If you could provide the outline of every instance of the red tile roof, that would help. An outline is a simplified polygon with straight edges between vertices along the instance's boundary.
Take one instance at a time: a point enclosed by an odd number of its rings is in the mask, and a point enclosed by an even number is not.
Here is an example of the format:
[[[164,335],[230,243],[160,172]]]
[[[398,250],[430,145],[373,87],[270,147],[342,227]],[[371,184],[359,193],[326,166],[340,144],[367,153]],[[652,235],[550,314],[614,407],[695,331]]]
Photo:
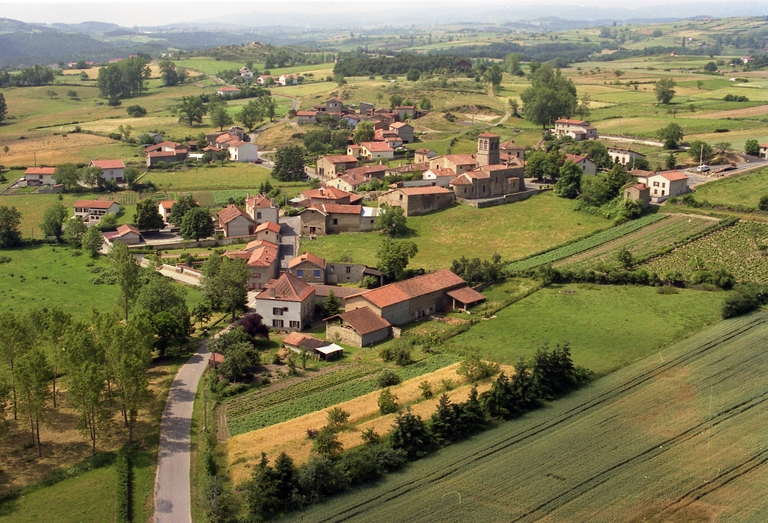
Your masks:
[[[30,167],[25,170],[25,175],[54,175],[56,168],[54,167]]]
[[[556,125],[558,123],[570,124],[575,125],[589,125],[589,122],[580,120],[566,119],[559,119],[555,121]]]
[[[360,215],[362,209],[362,205],[352,205],[330,204],[321,204],[315,207],[322,211],[325,215],[332,214],[353,214]]]
[[[642,183],[637,183],[631,186],[632,187],[642,191],[646,190],[650,190],[650,189],[646,184]]]
[[[342,320],[360,335],[364,335],[391,327],[388,321],[376,315],[374,311],[367,307],[363,307],[350,311],[326,319],[326,322],[339,317]]]
[[[300,195],[305,198],[312,198],[332,200],[339,200],[353,196],[352,193],[347,192],[337,188],[331,187],[321,187],[321,188],[302,191]]]
[[[469,287],[464,287],[454,290],[450,291],[446,294],[452,298],[463,304],[470,305],[476,303],[485,299],[486,297],[480,293]]]
[[[442,269],[435,272],[391,284],[372,290],[363,292],[357,295],[363,297],[378,307],[383,308],[431,293],[466,284],[463,279],[447,269]]]
[[[662,172],[656,173],[670,181],[688,180],[688,178],[686,174],[682,172],[678,171],[670,171],[666,172]]]
[[[117,203],[113,201],[95,200],[79,200],[74,203],[73,207],[76,208],[104,209],[108,209]]]
[[[408,124],[403,122],[395,122],[391,124],[390,123],[390,128],[392,128],[399,129],[407,126],[408,127],[412,127]]]
[[[149,152],[148,155],[151,158],[157,158],[176,157],[176,153],[173,151],[156,151],[152,152]]]
[[[389,145],[384,142],[364,142],[359,144],[364,148],[370,152],[392,152],[394,151]]]
[[[387,166],[381,165],[368,165],[349,169],[347,169],[345,173],[347,176],[352,175],[371,175],[380,173],[383,174],[389,169]]]
[[[300,302],[310,297],[315,291],[314,287],[305,283],[288,272],[283,272],[278,279],[272,280],[265,285],[265,290],[258,295],[256,299],[270,300],[272,299],[286,301],[295,301]],[[271,297],[271,291],[274,291],[274,298]]]
[[[450,155],[445,155],[444,158],[456,165],[476,165],[477,161],[475,154],[452,154]]]
[[[299,116],[315,117],[317,115],[318,111],[310,110],[302,110],[304,111],[299,111],[296,113],[298,117]]]
[[[326,342],[317,338],[303,334],[299,332],[292,332],[283,339],[283,344],[299,348],[305,348],[308,350],[313,350],[321,346]]]
[[[479,134],[478,137],[489,138],[499,138],[499,135],[497,135],[493,133],[486,132],[486,133]]]
[[[274,208],[275,206],[274,199],[267,198],[264,194],[260,194],[256,196],[251,197],[246,200],[247,205],[253,208]]]
[[[288,265],[290,269],[304,262],[308,262],[325,270],[326,266],[326,260],[309,252],[305,252],[300,256],[293,258]]]
[[[566,154],[566,160],[570,160],[574,162],[574,163],[578,163],[586,159],[589,159],[585,156],[572,154]]]
[[[449,185],[453,186],[454,185],[472,185],[473,183],[471,179],[463,174],[453,179],[449,182]]]
[[[131,225],[127,224],[122,224],[117,227],[118,238],[130,233],[140,234],[140,231],[135,227]]]
[[[264,231],[270,231],[279,234],[281,229],[279,224],[270,221],[266,221],[258,225],[255,231],[256,233]]]
[[[245,211],[236,205],[232,204],[224,209],[218,212],[218,215],[220,222],[226,224],[240,216],[244,217],[250,221],[252,220],[246,211]]]
[[[175,202],[173,201],[162,201],[158,203],[163,209],[170,210]]]
[[[345,182],[352,187],[355,188],[360,185],[362,185],[370,182],[369,178],[362,174],[355,174],[349,175],[350,174],[339,177],[339,179]]]
[[[124,162],[119,159],[114,160],[94,160],[90,162],[93,166],[98,167],[102,169],[121,169],[125,168]]]
[[[265,241],[258,247],[252,251],[247,263],[248,267],[257,267],[266,268],[271,266],[278,258],[278,245]]]
[[[513,140],[508,140],[510,141],[505,142],[500,145],[500,150],[512,149],[517,150],[522,150],[526,149],[524,147],[520,145],[515,143]]]
[[[353,156],[349,155],[337,155],[335,156],[326,156],[321,159],[325,160],[325,161],[333,164],[346,163],[357,163],[358,159]]]

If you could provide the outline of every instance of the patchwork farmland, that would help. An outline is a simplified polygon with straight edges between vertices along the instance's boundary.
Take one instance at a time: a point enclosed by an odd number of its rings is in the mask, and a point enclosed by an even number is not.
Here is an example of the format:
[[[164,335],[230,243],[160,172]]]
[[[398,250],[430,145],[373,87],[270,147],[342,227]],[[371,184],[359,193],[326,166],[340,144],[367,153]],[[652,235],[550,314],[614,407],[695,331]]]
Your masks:
[[[764,341],[768,333],[768,313],[762,312],[722,323],[672,347],[603,378],[592,385],[519,420],[506,423],[467,442],[450,447],[409,467],[404,473],[391,475],[375,487],[360,490],[297,514],[293,521],[372,522],[389,520],[428,521],[713,521],[761,521],[768,508],[768,501],[763,494],[768,475],[768,451],[765,447],[763,430],[768,420],[768,393],[763,378],[768,371],[768,359],[764,357]]]

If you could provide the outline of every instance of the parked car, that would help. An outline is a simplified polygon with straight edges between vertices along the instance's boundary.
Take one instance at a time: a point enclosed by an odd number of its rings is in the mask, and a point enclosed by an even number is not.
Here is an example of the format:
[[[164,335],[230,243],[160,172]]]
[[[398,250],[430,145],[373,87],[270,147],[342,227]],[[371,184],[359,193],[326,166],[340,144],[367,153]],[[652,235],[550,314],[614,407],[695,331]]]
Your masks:
[[[697,167],[697,171],[700,172],[708,172],[710,171],[710,167],[709,166],[705,164],[702,164]]]

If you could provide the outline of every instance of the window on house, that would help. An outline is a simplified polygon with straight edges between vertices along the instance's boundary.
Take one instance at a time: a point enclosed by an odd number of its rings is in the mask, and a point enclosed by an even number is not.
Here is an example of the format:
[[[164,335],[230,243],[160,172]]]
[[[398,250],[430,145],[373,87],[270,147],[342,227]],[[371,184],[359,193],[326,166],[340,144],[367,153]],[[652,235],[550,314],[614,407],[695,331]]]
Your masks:
[[[282,328],[284,325],[284,321],[282,320],[278,320],[274,319],[272,322],[272,326],[275,327]]]
[[[289,322],[290,329],[291,328],[301,329],[301,325],[300,321],[293,321],[293,320]]]
[[[262,216],[261,212],[257,212],[257,219],[261,219],[262,217]]]
[[[664,196],[665,195],[665,191],[663,190],[662,189],[661,196]]]
[[[346,273],[349,274],[351,273],[351,267],[347,266],[346,269]]]
[[[333,225],[338,225],[338,219],[333,219]]]
[[[297,277],[301,278],[302,276],[303,278],[303,270],[299,269],[298,271],[297,269]]]
[[[282,307],[280,308],[273,308],[273,315],[278,316],[283,315],[283,309]]]
[[[320,278],[321,275],[321,271],[319,270],[314,270],[314,278]]]
[[[660,186],[659,185],[659,182],[653,182],[653,186],[656,187]]]
[[[403,195],[401,195],[403,194],[399,195],[399,199],[402,200],[403,200]]]
[[[665,182],[662,182],[661,185],[662,188],[665,188]]]
[[[656,189],[654,189],[654,195],[657,195],[658,194],[658,190]]]

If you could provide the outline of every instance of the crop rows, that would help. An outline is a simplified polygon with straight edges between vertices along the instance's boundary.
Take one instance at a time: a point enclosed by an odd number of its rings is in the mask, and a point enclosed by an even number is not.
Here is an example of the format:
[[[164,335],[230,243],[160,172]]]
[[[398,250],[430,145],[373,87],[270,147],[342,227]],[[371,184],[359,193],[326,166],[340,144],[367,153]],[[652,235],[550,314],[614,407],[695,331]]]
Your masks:
[[[242,190],[221,190],[213,191],[213,196],[215,200],[215,205],[227,205],[229,198],[247,197],[248,191],[240,189]]]
[[[260,429],[330,407],[336,404],[344,402],[377,390],[378,386],[371,377],[354,380],[273,406],[261,411],[242,416],[235,419],[227,419],[227,425],[230,437],[240,434]],[[456,358],[449,355],[438,355],[394,371],[404,381],[439,369],[454,363]]]
[[[370,365],[350,365],[337,371],[308,379],[274,392],[266,392],[257,390],[234,397],[225,402],[227,418],[231,420],[250,414],[256,411],[265,409],[274,405],[306,396],[313,393],[353,380],[372,374],[377,368]]]
[[[733,226],[714,233],[643,265],[648,270],[663,275],[669,272],[678,271],[685,275],[693,272],[691,260],[701,260],[705,269],[710,270],[724,269],[732,273],[739,281],[768,282],[768,259],[759,246],[768,245],[768,224],[742,221]]]
[[[719,222],[695,216],[674,215],[663,220],[592,249],[562,260],[555,265],[573,269],[592,268],[597,264],[617,264],[617,255],[622,248],[626,248],[632,255],[634,260],[638,263],[658,254],[665,249],[669,249],[678,244],[682,244],[702,234],[720,227]]]
[[[565,258],[578,254],[631,233],[665,218],[663,215],[653,214],[611,228],[597,233],[580,240],[532,257],[512,263],[508,266],[509,270],[516,271],[531,269],[541,265],[554,263]]]
[[[191,193],[195,198],[201,207],[215,207],[217,204],[214,195],[213,191],[195,191]]]

